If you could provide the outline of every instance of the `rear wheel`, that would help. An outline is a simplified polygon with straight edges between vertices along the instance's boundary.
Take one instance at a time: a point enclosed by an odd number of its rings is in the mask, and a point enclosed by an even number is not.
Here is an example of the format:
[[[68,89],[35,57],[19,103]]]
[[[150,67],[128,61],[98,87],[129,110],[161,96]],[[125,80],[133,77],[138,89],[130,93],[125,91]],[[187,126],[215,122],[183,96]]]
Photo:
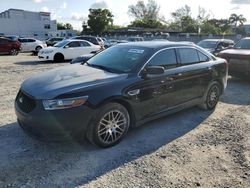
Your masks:
[[[17,50],[13,48],[12,50],[11,48],[10,54],[13,55],[18,55],[18,50]]]
[[[205,102],[204,102],[199,106],[203,109],[207,110],[211,110],[215,108],[219,100],[221,92],[220,90],[220,86],[218,82],[214,82],[209,88],[206,94],[206,98]]]
[[[57,53],[56,55],[55,53],[54,60],[56,62],[60,62],[64,61],[64,57],[63,54],[59,53]]]
[[[37,46],[35,50],[37,53],[43,48],[41,46]]]
[[[125,107],[117,103],[109,103],[102,107],[101,108],[97,116],[93,122],[90,126],[87,135],[88,140],[95,145],[96,145],[103,148],[110,147],[119,143],[123,138],[127,132],[128,129],[130,124],[130,119],[129,114]]]

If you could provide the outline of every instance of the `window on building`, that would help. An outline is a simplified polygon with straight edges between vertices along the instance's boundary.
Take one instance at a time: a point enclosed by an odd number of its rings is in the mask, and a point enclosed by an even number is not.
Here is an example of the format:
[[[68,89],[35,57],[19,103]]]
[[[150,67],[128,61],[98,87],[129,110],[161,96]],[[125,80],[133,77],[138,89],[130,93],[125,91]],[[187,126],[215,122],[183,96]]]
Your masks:
[[[50,24],[45,24],[44,27],[44,29],[50,29],[50,27],[51,29]]]

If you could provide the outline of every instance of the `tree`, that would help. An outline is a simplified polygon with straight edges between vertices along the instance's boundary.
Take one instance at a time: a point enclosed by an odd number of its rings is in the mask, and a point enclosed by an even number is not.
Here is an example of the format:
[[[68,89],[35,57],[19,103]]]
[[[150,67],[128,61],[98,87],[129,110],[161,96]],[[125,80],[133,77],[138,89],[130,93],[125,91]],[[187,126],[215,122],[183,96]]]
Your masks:
[[[191,9],[189,6],[185,5],[185,6],[178,9],[175,12],[171,13],[171,14],[174,19],[174,20],[169,26],[170,29],[177,30],[188,33],[196,33],[198,30],[198,24],[196,20],[191,17]]]
[[[165,21],[164,17],[160,16],[159,10],[160,12],[160,7],[156,2],[155,0],[149,0],[147,4],[144,3],[144,1],[140,0],[134,5],[131,5],[127,8],[129,8],[128,13],[130,16],[134,17],[135,20],[129,25],[133,27],[153,28],[161,28],[165,27],[163,23],[161,22],[165,22]]]
[[[65,24],[61,23],[57,23],[57,29],[60,30],[64,30],[73,29],[72,25],[68,23]]]
[[[57,23],[57,29],[60,30],[64,30],[65,28],[63,23]]]
[[[229,18],[229,22],[233,24],[234,24],[234,31],[236,31],[238,24],[239,23],[241,27],[246,21],[247,21],[245,17],[241,14],[239,15],[235,14],[231,14],[231,16]]]
[[[68,30],[73,29],[72,25],[70,23],[66,23],[64,26],[66,27],[64,28]]]
[[[107,9],[89,9],[88,21],[88,25],[95,34],[101,34],[108,29],[108,27],[113,25],[113,16],[111,12]]]
[[[231,15],[229,18],[230,23],[234,24],[236,29],[237,25],[238,27],[238,23],[240,23],[240,25],[241,25],[245,24],[243,23],[246,22],[246,18],[243,18],[245,17],[241,14],[242,15],[232,14]]]

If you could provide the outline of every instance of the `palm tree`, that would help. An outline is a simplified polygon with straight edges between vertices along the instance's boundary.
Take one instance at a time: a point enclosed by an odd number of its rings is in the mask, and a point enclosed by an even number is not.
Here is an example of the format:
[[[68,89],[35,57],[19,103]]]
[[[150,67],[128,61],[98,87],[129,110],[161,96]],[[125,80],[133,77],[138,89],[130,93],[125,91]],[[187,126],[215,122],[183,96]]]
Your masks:
[[[247,21],[245,17],[241,14],[239,15],[235,14],[231,14],[231,16],[229,18],[229,22],[233,24],[234,24],[234,30],[235,32],[238,25],[239,22],[240,24],[240,26],[244,24],[244,22],[246,22]]]

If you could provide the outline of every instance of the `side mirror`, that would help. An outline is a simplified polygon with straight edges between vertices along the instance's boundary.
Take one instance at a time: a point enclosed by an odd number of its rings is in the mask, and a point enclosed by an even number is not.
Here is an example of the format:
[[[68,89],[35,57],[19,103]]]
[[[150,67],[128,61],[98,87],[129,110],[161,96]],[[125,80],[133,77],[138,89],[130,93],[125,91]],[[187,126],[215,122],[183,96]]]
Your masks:
[[[64,48],[69,48],[69,45],[65,45],[67,46],[64,46]]]
[[[142,75],[143,78],[151,78],[159,76],[164,74],[165,71],[163,67],[159,66],[150,66],[148,67],[147,67],[143,70]]]

